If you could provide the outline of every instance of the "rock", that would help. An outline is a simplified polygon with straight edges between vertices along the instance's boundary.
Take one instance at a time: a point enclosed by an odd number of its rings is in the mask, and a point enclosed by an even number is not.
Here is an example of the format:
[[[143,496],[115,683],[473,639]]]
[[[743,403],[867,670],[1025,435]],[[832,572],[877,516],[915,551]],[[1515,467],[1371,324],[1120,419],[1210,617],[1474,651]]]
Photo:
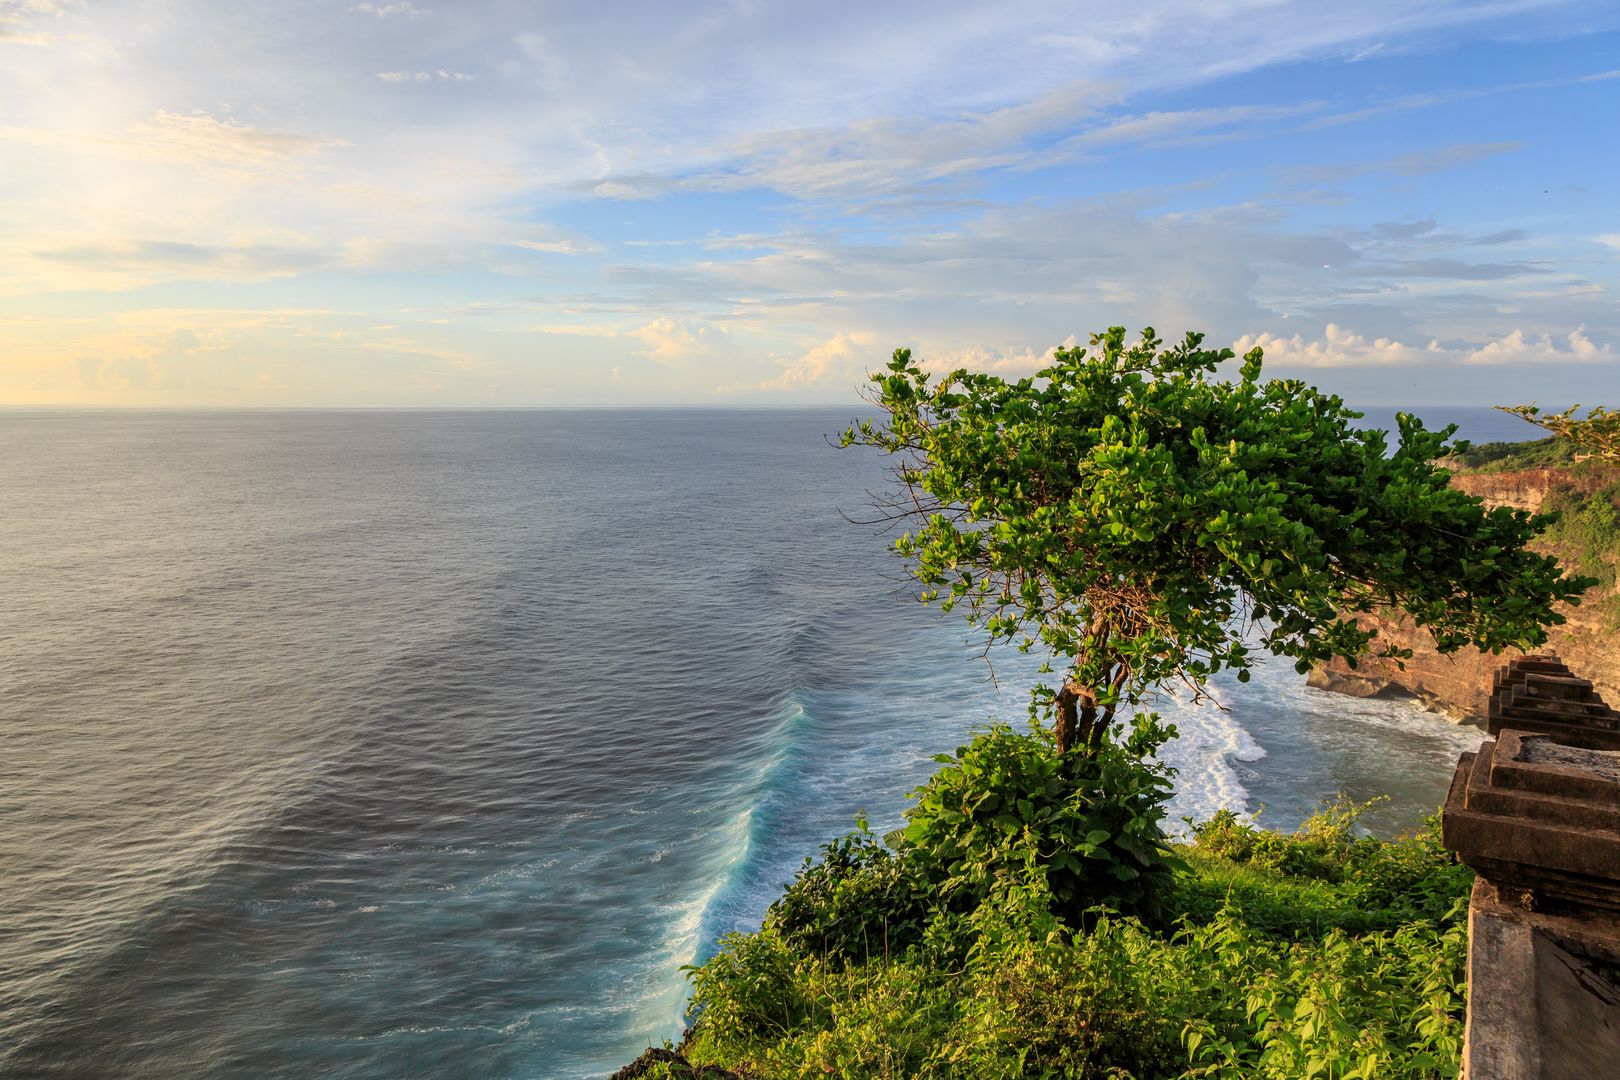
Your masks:
[[[650,1048],[633,1062],[612,1074],[607,1080],[639,1080],[652,1075],[654,1067],[660,1064],[669,1065],[667,1075],[674,1080],[747,1080],[738,1073],[716,1066],[694,1066],[679,1052],[661,1048]]]

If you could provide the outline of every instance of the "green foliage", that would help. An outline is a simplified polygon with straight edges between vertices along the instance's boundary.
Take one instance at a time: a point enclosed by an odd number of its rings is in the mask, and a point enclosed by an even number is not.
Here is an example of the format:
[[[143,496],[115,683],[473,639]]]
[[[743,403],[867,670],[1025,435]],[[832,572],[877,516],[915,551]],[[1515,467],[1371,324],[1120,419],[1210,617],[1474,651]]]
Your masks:
[[[1575,446],[1563,438],[1551,437],[1544,439],[1520,442],[1498,442],[1469,444],[1464,448],[1454,450],[1443,463],[1448,466],[1476,472],[1489,473],[1547,467],[1566,467],[1574,463],[1576,454]]]
[[[1074,924],[1088,907],[1101,904],[1124,912],[1150,911],[1173,866],[1161,824],[1171,788],[1166,771],[1121,748],[1106,747],[1093,756],[1052,755],[1049,740],[998,726],[940,760],[944,765],[915,794],[904,835],[906,857],[934,896],[957,910],[971,910],[1031,872],[1042,876],[1055,912]]]
[[[819,860],[807,859],[797,876],[768,910],[763,925],[779,933],[790,946],[808,953],[861,960],[900,952],[920,940],[929,903],[926,884],[910,863],[877,842],[861,820],[857,831],[823,846]]]
[[[1191,923],[1211,922],[1223,909],[1238,913],[1249,926],[1286,937],[1318,936],[1335,929],[1355,933],[1393,929],[1410,922],[1440,923],[1450,917],[1455,899],[1469,888],[1473,873],[1450,857],[1440,843],[1438,821],[1432,819],[1424,831],[1391,842],[1356,836],[1355,818],[1371,805],[1334,801],[1291,834],[1280,834],[1248,825],[1226,810],[1194,828],[1194,843],[1183,853],[1196,872],[1178,877],[1170,904]]]
[[[1612,588],[1616,583],[1616,566],[1620,561],[1620,483],[1614,483],[1586,497],[1573,490],[1557,490],[1547,500],[1546,509],[1558,512],[1559,518],[1547,532],[1547,540],[1561,550],[1568,551],[1577,562],[1579,572],[1592,579],[1601,587]]]
[[[1191,1066],[1181,1076],[1233,1080],[1368,1080],[1374,1077],[1456,1077],[1460,1055],[1467,931],[1460,919],[1444,930],[1419,922],[1357,938],[1335,929],[1318,942],[1285,944],[1258,939],[1239,922],[1225,916],[1206,926],[1188,931],[1184,943],[1215,958],[1211,992],[1224,985],[1242,1002],[1243,1020],[1235,1024],[1202,1017],[1190,1019],[1183,1030]]]
[[[960,1075],[991,1078],[1156,1076],[1177,1074],[1188,1059],[1180,1044],[1185,1019],[1209,1007],[1186,982],[1178,950],[1134,920],[1098,919],[1084,935],[1071,936],[1034,924],[1021,935],[996,935],[994,948],[977,950],[968,967],[964,1020],[950,1058]]]
[[[1577,417],[1580,406],[1575,406],[1559,413],[1543,413],[1534,404],[1500,408],[1551,432],[1572,445],[1578,453],[1620,462],[1620,413],[1600,407],[1592,408],[1584,418]]]
[[[1158,928],[1126,916],[1094,915],[1082,931],[1057,916],[1046,876],[1035,864],[1001,875],[995,897],[971,910],[932,909],[920,944],[848,964],[817,950],[790,946],[775,929],[728,937],[716,957],[693,972],[698,1021],[685,1052],[694,1065],[721,1065],[760,1080],[790,1077],[925,1077],[943,1080],[1012,1080],[1016,1078],[1288,1078],[1430,1080],[1455,1077],[1460,1053],[1466,935],[1462,906],[1473,878],[1446,855],[1432,829],[1389,844],[1356,835],[1356,807],[1337,803],[1290,836],[1266,832],[1224,814],[1198,828],[1167,898],[1179,908]],[[1308,893],[1317,918],[1257,919]]]
[[[939,760],[944,766],[914,793],[905,828],[892,835],[893,849],[880,845],[861,820],[857,831],[823,846],[817,859],[809,859],[767,912],[763,924],[790,948],[825,959],[834,966],[896,955],[923,941],[934,917],[942,912],[972,913],[991,901],[1003,903],[1020,890],[1036,889],[1056,915],[1077,926],[1084,911],[1095,906],[1151,916],[1176,864],[1161,828],[1170,787],[1167,770],[1142,760],[1166,735],[1150,717],[1143,717],[1134,742],[1089,756],[1051,754],[1049,738],[996,726]],[[934,926],[933,947],[951,949],[940,925]]]
[[[1597,609],[1612,630],[1620,630],[1620,593],[1614,592],[1620,578],[1620,476],[1616,471],[1616,457],[1598,455],[1567,438],[1558,437],[1527,443],[1498,443],[1473,446],[1447,460],[1446,465],[1473,473],[1489,473],[1549,466],[1558,469],[1542,508],[1548,522],[1537,547],[1555,556],[1596,587],[1610,592],[1596,599]]]
[[[1547,625],[1562,622],[1553,605],[1577,596],[1583,583],[1563,576],[1554,560],[1525,549],[1544,524],[1521,510],[1495,508],[1448,486],[1449,474],[1432,463],[1450,450],[1454,427],[1431,433],[1413,416],[1398,416],[1399,443],[1391,453],[1384,433],[1356,429],[1359,414],[1300,380],[1261,380],[1261,351],[1248,353],[1235,382],[1214,374],[1233,352],[1204,349],[1197,333],[1164,350],[1150,329],[1132,346],[1118,326],[1092,338],[1092,349],[1061,349],[1038,376],[1014,381],[958,370],[935,382],[903,349],[873,382],[886,421],[857,423],[842,439],[897,454],[904,491],[889,505],[912,529],[896,543],[929,598],[963,609],[991,639],[1046,647],[1066,661],[1065,689],[1080,706],[1081,744],[1093,745],[1112,723],[1113,709],[1169,682],[1198,685],[1223,667],[1247,674],[1252,640],[1242,630],[1254,619],[1261,649],[1293,658],[1300,670],[1337,655],[1353,660],[1367,650],[1372,635],[1346,614],[1379,606],[1403,607],[1447,652],[1471,643],[1487,649],[1540,644]],[[1069,746],[1064,697],[1058,694],[1059,749]]]
[[[750,1040],[784,1035],[804,1023],[813,1013],[813,995],[806,986],[806,973],[811,966],[803,950],[796,950],[769,927],[753,934],[731,933],[722,938],[715,956],[704,964],[687,969],[694,988],[694,1005],[701,1008],[710,1028],[728,1032],[733,1037]]]

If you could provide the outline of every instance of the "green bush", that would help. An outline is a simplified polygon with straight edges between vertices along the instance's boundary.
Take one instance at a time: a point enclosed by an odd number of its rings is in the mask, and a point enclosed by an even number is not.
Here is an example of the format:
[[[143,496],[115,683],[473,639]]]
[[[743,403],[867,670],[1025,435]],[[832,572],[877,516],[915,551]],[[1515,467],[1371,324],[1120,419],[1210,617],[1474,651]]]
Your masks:
[[[929,902],[926,888],[911,864],[876,841],[861,819],[858,830],[823,846],[819,860],[806,859],[795,880],[770,907],[763,922],[791,946],[807,953],[862,960],[901,952],[920,941]]]
[[[802,1024],[814,1012],[805,976],[808,965],[804,956],[786,943],[780,936],[768,928],[752,934],[734,933],[722,937],[716,954],[706,963],[686,969],[694,987],[693,1010],[702,1015],[709,1029],[724,1031],[744,1042],[771,1037],[781,1037]]]
[[[1183,1031],[1190,1067],[1177,1076],[1231,1080],[1366,1080],[1372,1076],[1424,1080],[1456,1077],[1461,1047],[1467,929],[1460,918],[1444,929],[1416,922],[1394,931],[1352,936],[1335,929],[1320,942],[1286,945],[1261,937],[1228,914],[1208,926],[1184,933],[1185,955],[1210,957],[1212,973],[1225,983],[1227,1003],[1242,1003],[1242,1020],[1235,1024],[1208,1017],[1191,1018]]]
[[[1058,916],[1049,876],[1034,850],[1013,842],[981,901],[970,908],[941,904],[926,911],[920,944],[903,952],[831,954],[806,937],[792,944],[775,924],[753,935],[730,935],[714,958],[692,972],[698,1022],[684,1051],[693,1066],[722,1066],[754,1080],[807,1077],[967,1080],[1064,1077],[1088,1080],[1192,1080],[1206,1078],[1451,1080],[1457,1073],[1463,1017],[1466,928],[1462,912],[1473,877],[1444,851],[1433,828],[1390,843],[1356,835],[1354,804],[1334,803],[1292,835],[1272,833],[1225,814],[1197,827],[1166,893],[1164,925],[1092,911],[1078,923]],[[916,872],[932,847],[884,853],[865,832],[829,846],[829,887],[802,888],[795,902],[808,909],[821,897],[844,910],[866,889],[846,882],[903,865]],[[994,731],[952,761],[1022,761],[1016,735]]]
[[[1191,1000],[1185,992],[1185,971],[1174,949],[1137,920],[1098,917],[1084,934],[1068,934],[1054,927],[1021,926],[1025,933],[987,935],[993,945],[975,950],[969,964],[962,1025],[956,1033],[950,1059],[960,1067],[960,1075],[1011,1080],[1028,1077],[1145,1077],[1177,1073],[1186,1060],[1180,1039],[1186,1017],[1207,1002]]]
[[[1438,820],[1430,820],[1419,833],[1387,842],[1356,836],[1356,819],[1372,805],[1333,800],[1289,835],[1256,828],[1225,810],[1193,828],[1193,842],[1184,854],[1196,872],[1178,877],[1170,905],[1190,923],[1210,923],[1223,909],[1238,913],[1249,926],[1284,937],[1320,937],[1335,929],[1355,933],[1395,929],[1414,920],[1441,923],[1448,917],[1458,896],[1466,896],[1473,874],[1454,860],[1439,841]]]
[[[999,725],[939,760],[946,766],[915,792],[904,832],[903,856],[940,902],[957,911],[970,911],[1033,869],[1043,877],[1056,913],[1075,926],[1085,910],[1099,905],[1123,912],[1153,913],[1174,865],[1161,824],[1170,790],[1166,768],[1142,761],[1143,746],[1102,746],[1095,754],[1054,754],[1045,737],[1018,733]]]
[[[1559,518],[1544,535],[1557,548],[1565,549],[1576,562],[1578,571],[1584,576],[1594,579],[1600,587],[1611,588],[1616,584],[1616,566],[1620,561],[1620,484],[1612,484],[1587,496],[1571,490],[1556,491],[1548,499],[1544,509],[1558,512]]]

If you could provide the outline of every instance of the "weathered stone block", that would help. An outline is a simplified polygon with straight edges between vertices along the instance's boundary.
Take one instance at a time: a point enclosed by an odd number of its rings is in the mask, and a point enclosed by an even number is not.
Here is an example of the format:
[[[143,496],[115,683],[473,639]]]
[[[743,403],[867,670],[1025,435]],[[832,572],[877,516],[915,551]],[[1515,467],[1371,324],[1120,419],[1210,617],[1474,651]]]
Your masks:
[[[1620,733],[1615,712],[1552,656],[1517,660],[1493,677],[1489,730],[1496,738],[1460,758],[1442,816],[1445,844],[1479,874],[1470,904],[1469,1003],[1463,1074],[1469,1080],[1585,1080],[1620,1076]]]

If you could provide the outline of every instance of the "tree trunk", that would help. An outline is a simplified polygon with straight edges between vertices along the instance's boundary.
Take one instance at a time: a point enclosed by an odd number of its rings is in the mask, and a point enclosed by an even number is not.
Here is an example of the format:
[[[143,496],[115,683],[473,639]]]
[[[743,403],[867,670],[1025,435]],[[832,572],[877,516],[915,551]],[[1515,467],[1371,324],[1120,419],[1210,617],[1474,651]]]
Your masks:
[[[1058,753],[1063,754],[1076,745],[1094,753],[1105,740],[1115,712],[1115,705],[1110,705],[1098,711],[1095,692],[1071,680],[1067,679],[1055,697],[1056,714],[1055,733]]]
[[[1077,704],[1079,695],[1075,684],[1066,680],[1056,695],[1056,719],[1055,732],[1058,754],[1063,754],[1073,745],[1078,721]]]

